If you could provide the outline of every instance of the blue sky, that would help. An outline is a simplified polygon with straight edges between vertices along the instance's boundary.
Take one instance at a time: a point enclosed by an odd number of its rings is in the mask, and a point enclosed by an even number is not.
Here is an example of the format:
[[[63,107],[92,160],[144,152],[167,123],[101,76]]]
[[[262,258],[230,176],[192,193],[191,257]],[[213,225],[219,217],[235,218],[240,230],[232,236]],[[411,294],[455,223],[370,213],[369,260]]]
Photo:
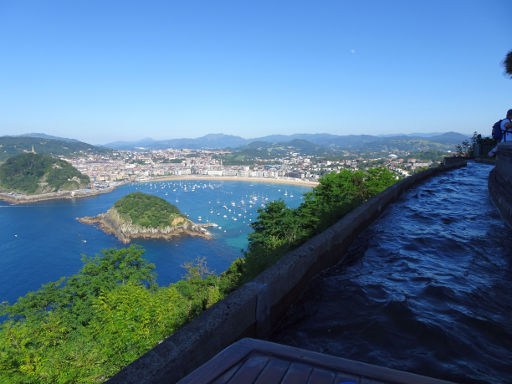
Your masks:
[[[0,0],[0,136],[37,132],[73,138],[95,144],[149,137],[160,139],[201,136],[210,133],[233,134],[249,138],[272,134],[313,133],[352,134],[378,134],[455,131],[465,133],[477,131],[489,134],[493,123],[512,107],[512,80],[504,75],[503,58],[512,48],[512,0],[412,0],[220,1],[188,1]]]

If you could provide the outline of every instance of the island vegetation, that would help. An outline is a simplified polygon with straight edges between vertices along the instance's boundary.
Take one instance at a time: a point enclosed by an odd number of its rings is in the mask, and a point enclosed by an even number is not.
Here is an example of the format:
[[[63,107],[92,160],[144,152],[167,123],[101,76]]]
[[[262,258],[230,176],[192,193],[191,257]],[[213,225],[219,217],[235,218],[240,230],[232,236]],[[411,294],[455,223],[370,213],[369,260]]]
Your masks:
[[[83,174],[66,161],[55,158],[49,155],[30,153],[24,153],[9,158],[6,162],[0,165],[0,188],[6,191],[27,194],[37,194],[64,191],[69,191],[87,187],[90,182],[89,177]]]
[[[384,167],[365,171],[343,171],[322,177],[318,186],[305,194],[303,203],[298,208],[288,208],[282,200],[272,202],[260,209],[258,218],[252,225],[254,232],[249,235],[249,245],[243,256],[235,260],[227,270],[219,275],[210,272],[204,259],[185,265],[187,272],[182,281],[160,288],[155,281],[154,266],[142,257],[144,250],[134,245],[127,248],[103,250],[101,255],[83,258],[84,265],[77,274],[42,286],[38,291],[29,293],[11,305],[4,303],[0,311],[6,318],[0,328],[0,382],[19,383],[97,383],[105,380],[152,348],[200,313],[255,276],[287,252],[334,223],[352,209],[397,181],[396,176]],[[136,211],[135,207],[124,214],[129,215]],[[136,214],[136,219],[142,219],[142,215]]]
[[[153,238],[168,239],[180,235],[189,235],[210,238],[211,234],[204,228],[208,225],[202,224],[196,224],[189,220],[186,215],[182,214],[177,207],[163,199],[153,195],[140,192],[135,192],[124,196],[115,203],[114,206],[105,213],[92,217],[79,218],[78,220],[87,224],[98,224],[105,232],[114,234],[120,240],[125,243],[129,243],[133,238]]]

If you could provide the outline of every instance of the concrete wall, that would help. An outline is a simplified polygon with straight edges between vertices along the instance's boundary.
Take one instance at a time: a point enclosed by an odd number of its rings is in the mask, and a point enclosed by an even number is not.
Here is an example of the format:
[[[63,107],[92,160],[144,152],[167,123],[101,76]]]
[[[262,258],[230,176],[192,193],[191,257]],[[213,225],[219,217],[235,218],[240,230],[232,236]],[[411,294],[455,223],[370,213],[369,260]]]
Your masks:
[[[490,172],[488,183],[489,192],[492,199],[499,210],[503,218],[511,228],[512,226],[512,143],[501,143],[498,147],[496,162],[496,167]]]
[[[174,383],[226,347],[243,337],[251,337],[264,338],[270,335],[274,325],[280,320],[290,305],[297,299],[309,280],[320,271],[343,260],[345,252],[352,241],[390,204],[409,188],[439,173],[467,165],[465,161],[452,159],[445,165],[427,170],[407,178],[392,186],[354,210],[328,229],[287,254],[275,264],[255,278],[210,308],[146,354],[128,366],[107,382],[112,384],[123,383]]]

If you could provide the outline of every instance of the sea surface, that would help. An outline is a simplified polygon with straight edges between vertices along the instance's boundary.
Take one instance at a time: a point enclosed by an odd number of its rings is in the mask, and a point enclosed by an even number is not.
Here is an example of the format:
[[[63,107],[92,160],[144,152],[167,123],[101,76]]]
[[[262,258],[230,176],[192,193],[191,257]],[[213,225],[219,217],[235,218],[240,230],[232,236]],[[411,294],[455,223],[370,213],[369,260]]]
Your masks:
[[[206,259],[208,268],[219,274],[227,269],[234,259],[241,256],[241,250],[247,248],[247,234],[253,231],[250,225],[258,216],[257,210],[269,202],[281,198],[291,207],[299,206],[303,193],[310,191],[311,187],[256,182],[187,180],[183,181],[165,181],[124,185],[107,194],[72,200],[55,200],[23,205],[14,205],[0,201],[0,302],[5,301],[11,303],[28,292],[39,289],[41,285],[78,272],[82,265],[81,254],[90,256],[99,253],[102,249],[125,246],[112,235],[107,234],[96,227],[78,222],[76,217],[93,216],[105,212],[119,199],[129,193],[139,191],[156,195],[175,205],[195,223],[217,223],[218,227],[209,228],[215,239],[208,240],[197,237],[181,237],[169,241],[155,240],[136,240],[132,242],[142,246],[146,251],[144,257],[156,265],[157,281],[160,285],[167,285],[182,278],[185,272],[182,265],[199,257]]]
[[[282,343],[330,354],[462,383],[512,383],[512,230],[505,225],[491,201],[487,189],[487,178],[492,166],[470,162],[466,167],[437,176],[410,190],[384,212],[353,244],[348,252],[349,263],[332,267],[313,280],[302,299],[289,313],[273,340]]]

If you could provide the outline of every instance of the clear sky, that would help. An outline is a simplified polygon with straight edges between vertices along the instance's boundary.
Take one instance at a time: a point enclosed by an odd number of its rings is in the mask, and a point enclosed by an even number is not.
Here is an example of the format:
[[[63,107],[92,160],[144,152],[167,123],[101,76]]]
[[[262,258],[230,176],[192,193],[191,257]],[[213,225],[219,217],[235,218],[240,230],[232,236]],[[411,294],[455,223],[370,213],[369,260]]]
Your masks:
[[[105,0],[0,0],[0,136],[37,132],[73,138],[95,144],[149,137],[160,139],[201,136],[210,133],[233,134],[249,138],[272,134],[313,133],[351,134],[378,134],[457,131],[463,133],[481,132],[490,134],[492,124],[512,108],[512,80],[504,75],[503,59],[512,48],[512,0],[328,0],[294,1],[238,0],[121,1]]]

